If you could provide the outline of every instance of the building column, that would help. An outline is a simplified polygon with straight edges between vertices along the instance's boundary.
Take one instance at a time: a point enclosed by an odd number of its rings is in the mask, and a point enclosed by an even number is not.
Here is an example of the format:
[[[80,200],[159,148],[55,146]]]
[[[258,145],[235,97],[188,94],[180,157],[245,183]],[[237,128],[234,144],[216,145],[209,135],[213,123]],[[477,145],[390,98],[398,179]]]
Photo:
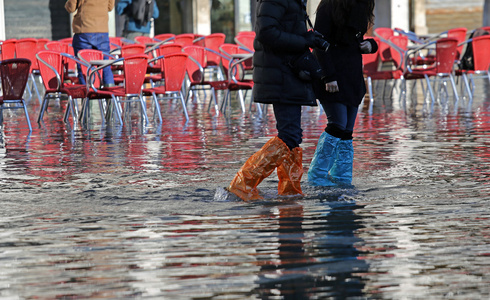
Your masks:
[[[391,28],[400,28],[404,30],[409,30],[409,0],[392,0],[391,3]]]
[[[203,35],[207,35],[211,34],[211,1],[207,0],[193,0],[193,9],[194,17],[193,28],[193,32],[199,34]]]
[[[413,16],[414,20],[414,30],[417,35],[424,35],[428,34],[428,29],[426,21],[426,11],[425,0],[414,0]]]
[[[490,26],[490,0],[485,0],[484,3],[483,20],[483,26]]]
[[[115,37],[116,35],[116,20],[115,7],[113,10],[109,12],[109,25],[108,23],[109,32],[108,32],[110,37]]]

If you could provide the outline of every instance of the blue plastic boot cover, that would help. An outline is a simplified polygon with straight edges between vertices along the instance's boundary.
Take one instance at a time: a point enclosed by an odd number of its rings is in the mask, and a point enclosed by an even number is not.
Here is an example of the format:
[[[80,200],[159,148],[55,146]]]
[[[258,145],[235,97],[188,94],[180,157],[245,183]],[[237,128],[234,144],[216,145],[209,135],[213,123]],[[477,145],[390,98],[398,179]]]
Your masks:
[[[330,171],[330,177],[333,182],[338,183],[347,184],[351,184],[352,180],[353,162],[354,152],[353,147],[352,140],[341,140],[338,144],[337,149],[337,153],[336,158]]]
[[[331,135],[326,132],[323,132],[320,137],[318,142],[317,147],[311,162],[310,167],[308,171],[308,181],[310,185],[317,186],[334,186],[335,184],[328,177],[329,172],[334,162],[336,149],[340,139]]]

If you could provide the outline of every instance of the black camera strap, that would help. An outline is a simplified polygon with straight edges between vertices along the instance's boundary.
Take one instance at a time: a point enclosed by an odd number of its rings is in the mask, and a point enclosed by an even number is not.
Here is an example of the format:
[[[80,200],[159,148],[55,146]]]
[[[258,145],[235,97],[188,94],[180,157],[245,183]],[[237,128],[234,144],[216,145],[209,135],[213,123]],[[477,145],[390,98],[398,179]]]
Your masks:
[[[311,29],[313,29],[313,25],[311,21],[307,12],[307,8],[306,4],[307,2],[306,0],[302,1],[304,0],[298,0],[300,4],[300,5],[304,11],[304,12],[306,16],[306,20]]]

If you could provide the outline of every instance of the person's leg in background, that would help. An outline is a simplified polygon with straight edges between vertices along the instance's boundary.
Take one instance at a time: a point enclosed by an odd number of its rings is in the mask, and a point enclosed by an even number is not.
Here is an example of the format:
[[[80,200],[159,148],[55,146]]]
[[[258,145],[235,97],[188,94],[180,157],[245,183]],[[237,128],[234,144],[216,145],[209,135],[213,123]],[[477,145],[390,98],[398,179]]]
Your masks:
[[[140,32],[134,31],[127,31],[125,30],[123,34],[124,38],[134,41],[135,37],[140,36],[149,36],[149,33]]]
[[[109,34],[107,33],[97,33],[95,34],[94,35],[94,45],[95,49],[97,49],[107,54],[111,53],[110,52],[110,43]],[[110,66],[108,66],[103,69],[103,83],[105,86],[110,85],[114,85],[114,79],[112,71]],[[103,58],[107,59],[110,57],[106,56]]]
[[[72,42],[72,46],[74,50],[74,56],[78,58],[78,52],[83,49],[93,49],[93,46],[91,42],[90,43],[91,38],[89,33],[76,33],[73,37]],[[80,84],[84,84],[86,83],[84,74],[83,73],[80,64],[77,64],[77,71],[79,82]]]

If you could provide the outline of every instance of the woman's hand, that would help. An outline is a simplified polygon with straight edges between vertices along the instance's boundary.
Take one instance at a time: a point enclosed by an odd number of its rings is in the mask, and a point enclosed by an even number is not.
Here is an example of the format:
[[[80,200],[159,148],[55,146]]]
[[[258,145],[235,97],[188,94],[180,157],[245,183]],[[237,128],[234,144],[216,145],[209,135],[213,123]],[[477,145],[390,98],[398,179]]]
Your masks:
[[[370,42],[365,40],[366,41],[361,42],[359,45],[362,53],[367,54],[371,53],[372,49],[372,46]]]
[[[339,90],[338,86],[337,81],[334,81],[326,83],[326,91],[331,93],[338,92]]]

